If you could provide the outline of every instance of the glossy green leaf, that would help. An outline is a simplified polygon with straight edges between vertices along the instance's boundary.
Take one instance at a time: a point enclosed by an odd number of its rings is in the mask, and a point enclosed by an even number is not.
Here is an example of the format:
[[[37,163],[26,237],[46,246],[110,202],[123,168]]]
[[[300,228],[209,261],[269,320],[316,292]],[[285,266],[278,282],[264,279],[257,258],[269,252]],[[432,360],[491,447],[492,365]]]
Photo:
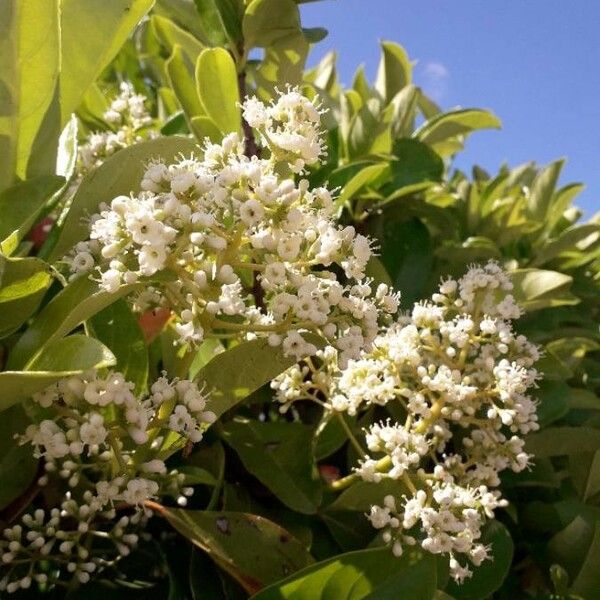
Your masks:
[[[412,65],[404,48],[396,43],[388,41],[381,42],[382,52],[382,56],[379,65],[375,85],[376,90],[380,93],[387,103],[391,102],[394,96],[406,86],[410,84],[412,79]]]
[[[241,124],[240,98],[239,94],[236,67],[231,55],[222,48],[204,49],[197,60],[195,72],[197,92],[205,112],[224,134],[239,131]]]
[[[2,483],[0,487],[0,511],[5,508],[31,485],[35,478],[39,462],[33,457],[32,446],[28,444],[20,445],[14,436],[23,434],[30,422],[21,406],[12,406],[2,413],[0,420],[0,479]]]
[[[239,417],[223,425],[222,433],[223,438],[238,454],[246,469],[274,493],[276,497],[293,510],[307,514],[312,514],[316,512],[321,499],[322,489],[312,456],[306,449],[310,447],[314,429],[300,423],[272,422],[259,422]]]
[[[9,369],[21,369],[34,363],[37,357],[45,355],[48,346],[69,333],[80,324],[134,289],[134,286],[125,286],[115,293],[110,294],[100,289],[96,283],[83,277],[73,281],[53,298],[36,316],[29,327],[16,343],[9,356],[8,365]]]
[[[554,271],[526,268],[528,269],[518,269],[512,272],[511,276],[514,286],[513,294],[516,300],[523,309],[529,312],[544,308],[556,306],[577,304],[580,300],[569,291],[573,280],[571,276]]]
[[[507,529],[498,521],[492,520],[485,525],[482,532],[481,543],[490,546],[490,553],[494,559],[485,561],[478,567],[473,569],[473,574],[472,578],[465,580],[462,584],[450,583],[446,589],[457,600],[487,600],[502,584],[510,567],[514,551],[513,542]]]
[[[246,10],[242,24],[243,35],[246,48],[263,47],[268,47],[284,38],[301,32],[299,11],[293,0],[252,0]]]
[[[416,139],[435,147],[435,145],[460,135],[465,135],[477,130],[491,128],[500,128],[501,124],[500,120],[492,113],[488,111],[476,109],[458,109],[434,116],[424,123],[413,135]]]
[[[137,394],[146,390],[148,381],[148,353],[143,334],[136,317],[125,300],[121,299],[111,304],[95,315],[91,317],[90,322],[95,337],[111,350],[116,359],[116,369],[122,373],[127,381],[134,382]]]
[[[337,556],[308,567],[292,576],[265,589],[252,597],[252,600],[376,600],[390,600],[400,598],[406,598],[412,600],[431,600],[436,589],[437,583],[435,560],[433,555],[416,552],[407,552],[400,558],[395,558],[388,547],[351,552]]]
[[[0,191],[15,182],[15,175],[25,180],[36,138],[45,137],[48,131],[56,133],[56,139],[60,131],[59,116],[56,112],[59,70],[60,63],[59,0],[4,0],[0,6],[0,112]],[[40,174],[49,174],[53,172],[56,148],[46,147],[38,141],[36,154],[40,155]]]
[[[210,408],[218,417],[297,362],[293,357],[284,356],[282,347],[270,347],[266,339],[257,339],[242,343],[216,356],[204,367],[199,371],[196,380],[207,385],[207,389],[211,391],[211,401]],[[320,345],[320,338],[311,335],[307,340],[316,345]]]
[[[82,181],[73,199],[69,210],[64,220],[59,238],[48,259],[51,263],[60,259],[77,243],[88,237],[89,226],[85,221],[98,210],[98,205],[103,202],[110,203],[112,199],[119,195],[128,195],[133,191],[139,190],[139,185],[147,164],[152,159],[161,159],[168,163],[181,154],[188,156],[198,149],[196,144],[188,138],[175,136],[145,141],[117,152],[91,173]],[[122,167],[127,163],[127,168]]]
[[[49,175],[34,178],[17,184],[0,192],[0,249],[6,255],[12,254],[16,249],[18,244],[37,220],[38,216],[51,196],[61,188],[66,181],[63,177]]]
[[[301,543],[280,526],[262,517],[245,513],[225,511],[219,512],[170,509],[153,505],[171,524],[180,533],[194,544],[209,554],[212,559],[232,576],[250,593],[256,592],[264,586],[279,580],[313,562],[312,558]]]
[[[5,371],[0,374],[0,410],[4,410],[42,390],[60,379],[74,375],[92,369],[98,369],[113,365],[116,361],[111,352],[97,340],[81,335],[74,335],[54,341],[47,345],[45,352],[32,361],[25,371]]]
[[[52,280],[52,277],[47,264],[43,261],[34,257],[10,259],[0,255],[0,338],[13,332],[31,316],[39,305]]]

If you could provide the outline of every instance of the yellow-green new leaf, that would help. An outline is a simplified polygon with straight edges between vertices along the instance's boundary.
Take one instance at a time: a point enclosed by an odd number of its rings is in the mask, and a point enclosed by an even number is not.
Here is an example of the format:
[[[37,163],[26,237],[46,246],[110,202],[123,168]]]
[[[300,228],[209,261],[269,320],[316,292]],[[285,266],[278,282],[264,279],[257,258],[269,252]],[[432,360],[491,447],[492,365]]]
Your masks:
[[[375,84],[375,88],[387,103],[391,102],[394,96],[412,81],[412,65],[404,48],[398,44],[388,41],[381,42],[382,53]]]
[[[30,364],[29,369],[22,371],[7,371],[0,373],[0,410],[4,410],[42,390],[62,378],[72,376],[91,369],[105,368],[114,364],[115,359],[111,352],[97,340],[81,335],[75,335],[57,340],[47,346],[46,351]]]
[[[40,303],[52,279],[48,266],[45,262],[35,257],[19,258],[11,259],[0,255],[0,337],[5,337],[19,328],[34,312]]]
[[[579,299],[569,291],[573,280],[571,276],[554,271],[535,269],[519,269],[510,273],[514,286],[513,295],[520,306],[527,311],[532,311],[544,308],[565,305],[571,305],[579,303]]]
[[[196,116],[191,119],[191,128],[197,140],[202,141],[208,137],[212,143],[217,143],[223,138],[221,131],[214,121],[210,117],[204,116]]]
[[[494,114],[489,111],[478,109],[459,109],[436,115],[431,118],[422,125],[412,136],[423,142],[434,146],[457,136],[463,136],[477,130],[489,128],[501,128],[501,122]]]
[[[267,47],[283,39],[301,32],[299,9],[292,0],[252,0],[245,13],[242,24],[244,43],[247,50],[256,47]]]
[[[34,141],[43,125],[46,114],[56,97],[60,60],[59,17],[59,0],[3,0],[0,5],[0,158],[0,190],[11,184],[16,176],[25,178]],[[59,131],[59,118],[52,125],[50,117],[45,126]],[[45,159],[51,166],[53,159],[51,153]]]
[[[206,113],[224,134],[238,131],[241,126],[241,114],[239,105],[240,99],[238,88],[237,73],[235,64],[230,54],[223,48],[204,49],[198,58],[196,66],[196,81],[197,91]]]
[[[176,45],[170,57],[166,63],[166,71],[170,84],[191,128],[192,128],[192,119],[205,113],[194,82],[194,76],[195,62],[191,62],[189,57],[185,54],[181,46]]]
[[[131,32],[140,20],[152,7],[155,0],[70,0],[61,0],[61,66],[60,91],[61,123],[65,124],[79,105],[87,89],[115,56]],[[48,4],[50,0],[41,0]]]
[[[199,40],[169,19],[157,15],[153,15],[150,20],[150,24],[153,31],[160,42],[166,48],[169,53],[172,53],[175,47],[179,46],[190,62],[195,63],[200,53],[205,47]]]

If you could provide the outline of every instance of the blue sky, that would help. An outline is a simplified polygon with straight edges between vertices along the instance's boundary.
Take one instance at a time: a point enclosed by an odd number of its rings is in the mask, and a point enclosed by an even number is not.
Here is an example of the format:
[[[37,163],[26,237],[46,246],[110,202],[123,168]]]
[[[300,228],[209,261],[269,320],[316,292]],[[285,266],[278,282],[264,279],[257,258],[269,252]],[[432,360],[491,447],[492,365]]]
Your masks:
[[[379,55],[378,41],[384,39],[401,43],[415,62],[415,80],[446,109],[458,106],[492,108],[503,121],[503,130],[478,132],[471,136],[456,165],[467,170],[474,162],[493,172],[505,161],[513,166],[532,159],[543,164],[560,157],[568,158],[560,183],[583,182],[587,186],[577,201],[589,217],[600,208],[600,1],[594,0],[333,0],[302,5],[303,26],[325,26],[330,35],[313,49],[310,65],[332,48],[338,51],[338,66],[342,82],[350,85],[355,67],[364,62],[370,81],[375,76]]]

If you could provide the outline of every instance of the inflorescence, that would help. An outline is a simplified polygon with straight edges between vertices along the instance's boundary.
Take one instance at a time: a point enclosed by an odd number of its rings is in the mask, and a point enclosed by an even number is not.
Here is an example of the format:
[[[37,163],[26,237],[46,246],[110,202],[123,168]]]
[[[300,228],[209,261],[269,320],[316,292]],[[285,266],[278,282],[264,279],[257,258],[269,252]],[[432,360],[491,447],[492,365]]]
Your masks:
[[[365,429],[365,450],[347,429],[361,457],[352,474],[331,484],[339,490],[355,481],[395,480],[402,492],[386,496],[367,516],[397,556],[416,543],[431,553],[448,555],[452,577],[461,582],[491,554],[481,540],[483,526],[505,502],[498,488],[502,470],[522,471],[530,462],[522,436],[538,428],[535,401],[527,394],[539,377],[533,366],[539,355],[537,348],[515,332],[511,322],[520,316],[509,278],[496,263],[472,267],[460,280],[444,280],[430,301],[417,303],[409,314],[397,316],[400,296],[386,285],[375,286],[364,274],[373,250],[373,240],[337,223],[338,207],[328,188],[312,188],[303,174],[324,155],[319,107],[291,88],[268,106],[253,97],[243,103],[243,116],[261,143],[260,156],[247,156],[245,142],[234,132],[217,144],[206,142],[199,157],[182,158],[173,164],[155,161],[147,166],[138,192],[116,198],[90,219],[90,240],[78,244],[66,259],[73,277],[92,277],[109,294],[131,285],[137,311],[161,306],[171,310],[179,344],[194,348],[207,338],[246,339],[261,336],[300,362],[271,383],[283,412],[297,400],[314,400],[336,416],[357,415],[371,408],[391,415]],[[58,476],[70,487],[60,509],[36,511],[6,531],[0,546],[8,573],[0,583],[8,592],[69,573],[83,583],[116,558],[89,553],[94,536],[113,541],[117,556],[126,554],[136,541],[140,522],[148,516],[145,501],[168,494],[183,504],[191,491],[181,474],[167,469],[165,458],[188,442],[197,442],[215,415],[205,410],[206,397],[194,382],[158,380],[144,399],[117,372],[106,375],[66,379],[35,398],[39,420],[22,436],[45,462],[47,472],[39,483]],[[126,88],[109,112],[120,125],[144,126],[143,101]],[[312,331],[327,341],[320,350],[302,335]],[[38,568],[53,557],[55,570]],[[121,504],[134,515],[118,517]]]
[[[489,557],[489,549],[479,541],[486,518],[493,518],[495,508],[507,505],[496,488],[500,485],[499,473],[507,468],[517,473],[527,467],[531,458],[524,450],[523,435],[538,429],[536,403],[527,393],[539,377],[533,365],[540,356],[536,347],[514,332],[511,322],[521,314],[510,292],[512,285],[507,275],[492,261],[484,267],[473,267],[459,280],[447,279],[430,301],[420,303],[375,339],[371,348],[339,370],[335,350],[330,347],[286,372],[272,383],[284,411],[295,401],[309,398],[325,403],[331,411],[354,415],[372,406],[393,407],[406,415],[403,423],[390,418],[372,425],[364,432],[367,450],[348,482],[357,477],[377,483],[385,478],[402,481],[407,491],[402,497],[386,496],[382,506],[373,506],[369,517],[374,527],[383,531],[384,539],[392,545],[394,553],[400,556],[404,545],[420,544],[428,552],[450,555],[450,572],[458,582],[471,575],[467,561],[476,566]]]
[[[45,472],[37,483],[44,488],[52,480],[62,481],[66,491],[59,507],[47,511],[40,508],[23,516],[21,522],[5,529],[0,542],[0,590],[11,592],[30,587],[33,582],[45,586],[72,579],[85,584],[91,575],[112,565],[136,546],[144,525],[151,513],[145,506],[146,501],[157,498],[172,497],[183,507],[194,489],[186,484],[186,474],[167,468],[165,460],[188,443],[201,441],[203,430],[216,419],[214,414],[206,409],[207,397],[196,383],[186,380],[167,380],[164,376],[155,381],[148,396],[138,395],[120,373],[110,372],[104,377],[93,375],[64,379],[34,396],[29,408],[35,419],[21,437],[21,444],[32,444],[34,456],[42,459]]]
[[[141,191],[129,197],[119,196],[92,218],[90,241],[79,243],[69,261],[73,275],[92,273],[106,291],[115,292],[121,285],[152,282],[137,298],[136,305],[141,310],[165,305],[174,312],[180,344],[197,345],[208,335],[217,337],[262,336],[299,359],[317,351],[315,346],[305,341],[299,332],[314,331],[327,339],[339,350],[342,361],[357,357],[360,350],[370,345],[382,324],[398,309],[398,298],[384,283],[375,289],[363,275],[372,251],[372,241],[349,227],[336,224],[337,209],[330,191],[323,187],[312,189],[305,178],[296,183],[292,175],[317,162],[323,151],[317,108],[293,89],[268,106],[252,98],[243,105],[245,119],[256,128],[265,145],[263,158],[245,156],[243,140],[233,132],[219,144],[206,143],[202,158],[183,159],[171,166],[157,161],[148,166],[141,183]]]

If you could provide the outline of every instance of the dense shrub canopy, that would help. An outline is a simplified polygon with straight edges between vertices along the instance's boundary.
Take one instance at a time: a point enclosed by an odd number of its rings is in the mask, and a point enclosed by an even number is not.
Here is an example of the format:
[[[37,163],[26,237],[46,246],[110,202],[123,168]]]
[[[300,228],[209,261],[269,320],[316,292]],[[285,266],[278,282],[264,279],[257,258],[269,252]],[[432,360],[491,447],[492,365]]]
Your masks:
[[[371,84],[359,68],[350,88],[339,83],[333,54],[305,70],[308,50],[328,33],[321,28],[303,29],[295,0],[6,0],[0,11],[0,270],[0,521],[0,596],[75,598],[109,593],[118,598],[384,599],[599,598],[598,475],[600,220],[583,221],[574,203],[580,184],[559,185],[562,160],[540,167],[530,163],[490,174],[475,165],[470,175],[454,169],[452,160],[477,130],[500,127],[498,116],[478,108],[443,111],[412,82],[412,63],[402,46],[384,40],[377,77]]]

